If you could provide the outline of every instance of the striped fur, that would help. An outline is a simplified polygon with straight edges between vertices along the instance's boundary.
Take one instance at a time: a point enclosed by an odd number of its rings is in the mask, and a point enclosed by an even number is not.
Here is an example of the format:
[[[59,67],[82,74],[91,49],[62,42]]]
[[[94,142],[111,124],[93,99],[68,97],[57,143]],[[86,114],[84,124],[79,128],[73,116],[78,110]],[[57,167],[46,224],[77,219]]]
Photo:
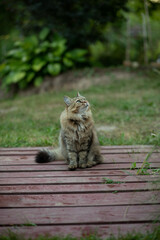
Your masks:
[[[94,121],[93,120],[89,102],[82,96],[78,93],[77,97],[72,99],[65,96],[64,99],[66,106],[65,110],[62,113],[60,117],[61,129],[59,139],[59,148],[53,151],[45,150],[40,151],[36,156],[35,161],[38,163],[43,163],[58,160],[64,160],[68,163],[68,167],[71,171],[79,167],[80,168],[92,167],[92,166],[102,162],[103,159],[100,153],[100,149],[98,140],[94,125]]]

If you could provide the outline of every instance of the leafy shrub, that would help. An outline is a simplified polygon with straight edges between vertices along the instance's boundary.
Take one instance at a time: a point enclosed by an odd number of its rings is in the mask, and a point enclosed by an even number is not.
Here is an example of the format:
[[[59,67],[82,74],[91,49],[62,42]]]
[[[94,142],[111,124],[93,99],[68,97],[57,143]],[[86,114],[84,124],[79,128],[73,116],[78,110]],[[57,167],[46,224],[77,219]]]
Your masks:
[[[55,35],[52,41],[48,40],[50,32],[48,28],[44,28],[40,33],[38,37],[34,35],[27,37],[23,40],[14,42],[14,48],[7,53],[5,61],[0,65],[0,74],[2,78],[2,83],[3,87],[9,87],[14,85],[21,89],[25,88],[29,85],[39,86],[42,83],[44,76],[48,75],[55,76],[62,72],[79,64],[86,62],[86,58],[87,50],[81,49],[75,49],[68,51],[66,43],[66,39]]]

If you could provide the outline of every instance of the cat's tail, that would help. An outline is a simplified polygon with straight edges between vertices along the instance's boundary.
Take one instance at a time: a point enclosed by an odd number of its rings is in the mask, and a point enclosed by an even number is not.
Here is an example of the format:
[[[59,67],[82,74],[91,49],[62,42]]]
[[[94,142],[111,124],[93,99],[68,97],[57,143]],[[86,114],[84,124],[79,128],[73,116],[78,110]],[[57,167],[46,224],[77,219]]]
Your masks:
[[[44,149],[38,152],[35,158],[35,161],[38,163],[45,163],[54,161],[59,160],[64,160],[64,156],[62,155],[61,150],[62,149],[58,148],[54,150],[52,150]]]

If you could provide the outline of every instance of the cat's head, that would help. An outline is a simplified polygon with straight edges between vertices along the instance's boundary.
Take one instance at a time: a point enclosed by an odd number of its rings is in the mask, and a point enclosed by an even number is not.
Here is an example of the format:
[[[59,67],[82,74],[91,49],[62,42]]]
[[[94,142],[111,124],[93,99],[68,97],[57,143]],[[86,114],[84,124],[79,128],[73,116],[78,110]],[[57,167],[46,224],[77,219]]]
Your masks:
[[[90,109],[90,105],[88,101],[87,101],[85,97],[81,96],[78,92],[77,97],[73,98],[71,98],[67,96],[64,97],[64,101],[68,110],[69,111],[73,113],[74,114],[78,114],[82,115],[87,113]]]

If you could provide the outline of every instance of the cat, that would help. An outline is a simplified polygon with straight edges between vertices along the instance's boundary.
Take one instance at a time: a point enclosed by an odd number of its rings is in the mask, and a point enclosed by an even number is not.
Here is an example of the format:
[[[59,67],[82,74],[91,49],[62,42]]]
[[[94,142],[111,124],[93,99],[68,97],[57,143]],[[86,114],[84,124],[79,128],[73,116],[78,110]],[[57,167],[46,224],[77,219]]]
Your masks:
[[[100,148],[97,135],[95,129],[89,102],[82,96],[78,93],[76,98],[72,98],[65,96],[64,101],[66,106],[65,110],[61,113],[60,120],[61,128],[59,138],[59,148],[52,151],[46,150],[44,149],[37,153],[35,160],[38,163],[44,163],[53,161],[58,160],[65,160],[68,164],[68,169],[73,170],[77,168],[82,168],[91,167],[103,161],[103,158],[100,152]]]

